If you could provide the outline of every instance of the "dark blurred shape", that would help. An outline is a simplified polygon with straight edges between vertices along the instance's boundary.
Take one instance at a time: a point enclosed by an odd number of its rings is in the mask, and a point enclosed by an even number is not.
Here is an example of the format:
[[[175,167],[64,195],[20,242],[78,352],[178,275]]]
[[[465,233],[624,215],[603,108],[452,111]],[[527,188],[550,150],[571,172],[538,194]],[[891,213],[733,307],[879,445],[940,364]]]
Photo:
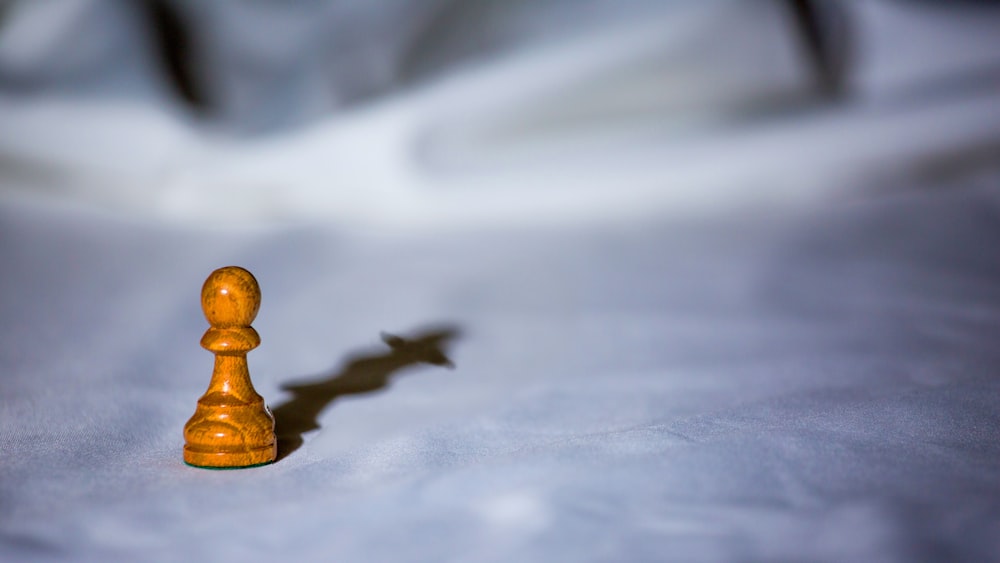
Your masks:
[[[394,375],[404,368],[424,364],[454,368],[444,351],[448,343],[459,336],[460,332],[456,327],[444,327],[425,332],[409,339],[385,333],[381,334],[382,340],[391,348],[386,354],[364,355],[352,357],[343,369],[320,379],[308,382],[284,384],[281,388],[292,393],[292,398],[273,408],[278,442],[278,461],[299,448],[303,442],[302,435],[306,432],[320,428],[318,419],[323,410],[340,396],[372,393],[386,388]]]
[[[201,110],[207,108],[208,102],[204,92],[196,82],[193,47],[189,32],[177,11],[165,0],[150,0],[145,6],[158,51],[161,57],[163,66],[170,81],[179,95],[194,109]]]
[[[788,4],[794,16],[808,56],[815,70],[820,95],[835,97],[844,93],[846,68],[849,57],[849,33],[847,17],[840,3],[817,0],[788,0]]]

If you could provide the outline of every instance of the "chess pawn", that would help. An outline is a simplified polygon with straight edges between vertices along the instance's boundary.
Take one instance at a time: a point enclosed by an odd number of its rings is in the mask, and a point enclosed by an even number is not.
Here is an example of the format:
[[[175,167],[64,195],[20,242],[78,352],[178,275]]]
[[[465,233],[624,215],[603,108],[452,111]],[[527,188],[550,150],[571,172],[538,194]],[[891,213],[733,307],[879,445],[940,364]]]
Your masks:
[[[273,417],[260,395],[255,390],[249,376],[246,354],[260,344],[259,334],[250,326],[258,311],[261,297],[257,282],[251,273],[239,267],[230,266],[218,269],[209,276],[202,289],[202,308],[210,326],[201,340],[201,346],[215,354],[214,371],[207,391],[198,401],[196,411],[184,428],[184,462],[194,466],[216,468],[237,468],[269,463],[276,458],[277,449]]]

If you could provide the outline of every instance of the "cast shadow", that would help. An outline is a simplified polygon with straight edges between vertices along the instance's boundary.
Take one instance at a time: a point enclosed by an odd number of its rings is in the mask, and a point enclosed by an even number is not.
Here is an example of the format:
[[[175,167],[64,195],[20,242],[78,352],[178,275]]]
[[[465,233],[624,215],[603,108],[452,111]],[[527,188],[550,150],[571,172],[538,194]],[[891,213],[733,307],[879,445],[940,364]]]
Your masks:
[[[272,409],[278,445],[277,461],[281,460],[303,445],[303,433],[320,428],[318,420],[323,410],[339,397],[376,392],[387,387],[393,378],[404,368],[424,364],[454,368],[453,364],[445,354],[444,348],[453,340],[458,338],[460,331],[455,327],[445,327],[422,332],[406,339],[386,333],[381,334],[383,342],[390,348],[383,354],[361,355],[349,358],[343,368],[328,375],[314,380],[284,384],[281,388],[293,396]]]

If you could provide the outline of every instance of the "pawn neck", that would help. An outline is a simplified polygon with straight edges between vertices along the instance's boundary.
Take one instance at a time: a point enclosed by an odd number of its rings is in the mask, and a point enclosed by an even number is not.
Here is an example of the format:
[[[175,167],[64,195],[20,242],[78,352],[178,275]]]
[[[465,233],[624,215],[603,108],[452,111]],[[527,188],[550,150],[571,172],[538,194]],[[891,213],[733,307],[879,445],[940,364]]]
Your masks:
[[[207,330],[201,341],[202,347],[218,355],[241,355],[245,356],[247,352],[259,346],[260,338],[256,330],[249,326],[236,326],[223,328],[213,326]]]
[[[250,404],[263,401],[253,386],[249,375],[248,366],[245,355],[217,355],[211,380],[203,401],[221,404],[232,404],[241,403]]]

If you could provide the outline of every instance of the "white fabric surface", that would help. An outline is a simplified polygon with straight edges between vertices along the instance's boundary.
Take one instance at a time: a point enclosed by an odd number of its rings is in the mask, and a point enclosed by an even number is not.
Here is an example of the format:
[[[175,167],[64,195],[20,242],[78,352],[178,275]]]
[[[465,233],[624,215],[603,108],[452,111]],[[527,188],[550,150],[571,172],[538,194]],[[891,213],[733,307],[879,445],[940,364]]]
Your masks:
[[[559,0],[539,14],[536,3],[405,3],[409,6],[450,6],[477,27],[430,26],[387,9],[364,8],[356,27],[339,12],[319,14],[350,32],[303,60],[325,28],[309,11],[283,12],[282,35],[251,50],[266,71],[230,66],[270,15],[234,5],[220,12],[179,1],[221,45],[210,80],[227,119],[250,130],[313,120],[310,126],[262,138],[229,137],[181,112],[154,69],[136,3],[19,2],[0,34],[0,75],[16,87],[0,96],[0,561],[274,561],[1000,561],[1000,176],[995,169],[1000,95],[988,70],[1000,59],[995,6],[874,0],[843,3],[854,33],[845,99],[820,103],[784,9],[776,2],[631,2],[634,13],[597,0],[565,37],[544,32],[577,4]],[[271,466],[237,471],[202,471],[181,463],[182,427],[208,383],[213,359],[197,345],[206,326],[197,297],[210,271],[231,263],[254,271],[265,296],[256,326],[264,343],[248,357],[255,386],[277,413],[295,418],[314,383],[333,379],[343,394],[322,410],[298,447]],[[453,369],[414,360],[380,342],[381,331],[418,341],[450,326],[457,334],[441,342]],[[483,35],[499,41],[488,64],[448,66]],[[372,90],[384,95],[335,114],[326,113]],[[418,31],[436,39],[409,53],[407,38]],[[326,62],[357,63],[340,40],[367,53],[357,68]],[[398,72],[415,81],[389,93]]]
[[[894,193],[794,212],[761,210],[694,222],[386,237],[312,228],[235,232],[181,230],[8,201],[0,208],[0,368],[0,560],[223,560],[464,561],[643,560],[988,561],[1000,555],[1000,346],[1000,194],[995,176],[949,190]],[[326,409],[301,448],[271,466],[235,471],[203,471],[181,463],[182,427],[207,384],[212,358],[196,344],[206,326],[197,302],[200,283],[211,269],[234,262],[256,273],[265,297],[256,325],[264,343],[248,357],[256,386],[273,407],[287,399],[281,384],[336,375],[361,357],[385,354],[377,333],[418,334],[427,324],[452,323],[463,332],[445,348],[456,367],[408,366],[383,391],[340,398]]]
[[[212,223],[313,220],[400,230],[492,224],[507,226],[655,213],[680,214],[748,202],[803,199],[904,172],[926,160],[994,147],[1000,127],[1000,94],[990,69],[1000,67],[1000,7],[869,0],[844,3],[853,25],[845,99],[827,105],[816,99],[815,79],[786,5],[775,0],[655,2],[628,0],[644,7],[604,22],[600,10],[576,15],[593,24],[536,44],[513,45],[485,62],[447,67],[436,79],[401,87],[339,113],[316,115],[318,108],[283,88],[316,79],[294,64],[285,69],[295,77],[277,81],[269,71],[255,75],[236,59],[220,66],[217,80],[252,81],[256,86],[221,88],[262,104],[228,108],[270,120],[289,107],[312,111],[309,124],[257,139],[228,135],[182,111],[140,56],[153,57],[131,28],[101,11],[64,14],[63,19],[29,17],[49,4],[21,3],[0,39],[0,65],[22,70],[43,84],[48,69],[53,87],[34,95],[0,96],[0,189],[69,198],[151,218]],[[538,3],[491,2],[508,17],[471,19],[487,27],[562,26],[577,2],[550,0],[558,9],[533,15]],[[258,63],[282,66],[299,37],[294,24],[259,49],[278,49]],[[73,52],[96,58],[61,82],[53,61],[64,48],[57,38],[71,43]],[[103,25],[123,36],[114,43],[97,48]],[[478,34],[448,49],[440,45],[441,56],[476,46]],[[94,93],[71,79],[83,76],[111,91]],[[54,36],[46,50],[25,38]],[[309,11],[290,11],[289,18],[308,21]],[[227,25],[222,16],[205,18],[204,25]],[[405,58],[390,41],[386,58]],[[240,69],[248,75],[238,80],[227,73]],[[73,22],[80,28],[75,35],[63,30]],[[590,5],[612,6],[608,0],[591,0]]]

